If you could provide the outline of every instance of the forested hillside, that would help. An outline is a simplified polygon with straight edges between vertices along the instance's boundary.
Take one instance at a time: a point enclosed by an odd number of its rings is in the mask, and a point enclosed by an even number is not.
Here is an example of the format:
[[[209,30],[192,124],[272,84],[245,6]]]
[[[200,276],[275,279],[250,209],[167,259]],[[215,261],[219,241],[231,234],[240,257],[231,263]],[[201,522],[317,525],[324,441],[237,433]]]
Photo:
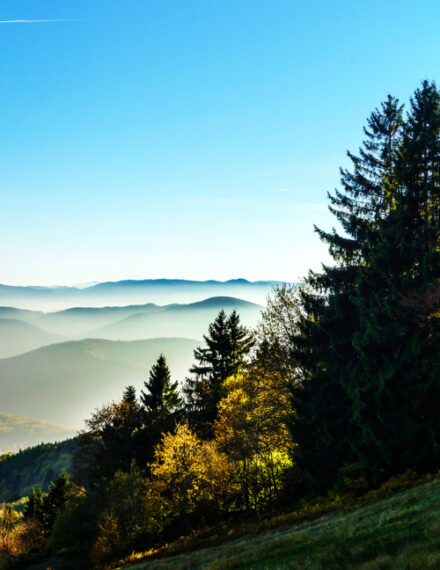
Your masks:
[[[46,493],[52,480],[64,470],[69,473],[71,472],[71,460],[77,445],[77,439],[70,439],[59,443],[37,445],[18,452],[14,454],[5,454],[0,456],[0,502],[13,502],[29,494],[33,487],[42,489]]]

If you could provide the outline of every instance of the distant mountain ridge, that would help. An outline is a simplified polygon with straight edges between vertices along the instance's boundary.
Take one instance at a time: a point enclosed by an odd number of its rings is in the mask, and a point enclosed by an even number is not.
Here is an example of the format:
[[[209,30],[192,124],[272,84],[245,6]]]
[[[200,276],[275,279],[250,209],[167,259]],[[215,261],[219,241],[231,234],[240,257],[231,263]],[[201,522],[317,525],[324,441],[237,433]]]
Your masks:
[[[94,337],[116,340],[133,340],[154,337],[165,337],[172,331],[174,336],[185,338],[195,338],[202,339],[208,328],[210,322],[214,320],[218,313],[222,309],[229,313],[236,309],[239,314],[242,324],[251,328],[255,326],[261,315],[262,306],[231,297],[214,297],[200,302],[187,304],[169,305],[160,310],[156,310],[143,313],[136,312],[122,319],[92,331]]]
[[[58,286],[47,287],[30,285],[26,286],[8,285],[0,284],[0,305],[10,305],[23,309],[52,311],[74,307],[80,305],[86,307],[100,305],[141,304],[151,303],[168,304],[173,302],[184,303],[196,302],[203,298],[217,296],[233,296],[263,305],[268,294],[279,281],[257,281],[253,282],[242,279],[233,279],[225,281],[219,281],[213,280],[201,281],[178,279],[145,279],[138,280],[108,281],[84,287]]]
[[[77,431],[68,427],[23,416],[0,413],[0,454],[8,452],[14,452],[24,448],[42,443],[61,441],[76,435]]]
[[[222,308],[227,311],[237,310],[244,324],[253,328],[259,318],[263,307],[254,303],[233,297],[213,297],[192,303],[173,303],[165,305],[159,305],[152,303],[137,305],[93,307],[75,307],[48,313],[24,311],[26,323],[41,328],[41,333],[55,335],[52,340],[37,343],[33,346],[27,346],[22,350],[15,349],[11,352],[2,354],[1,325],[0,332],[0,357],[4,357],[22,352],[61,340],[62,337],[79,339],[88,337],[130,340],[137,340],[160,337],[202,338],[209,324]],[[118,326],[133,317],[132,322],[141,315],[145,316],[143,326],[139,323],[136,330],[128,331],[126,322],[123,326],[124,332],[119,336]],[[9,308],[11,319],[16,314],[20,315],[23,311]],[[9,309],[4,307],[5,315]],[[0,307],[0,324],[2,313]]]

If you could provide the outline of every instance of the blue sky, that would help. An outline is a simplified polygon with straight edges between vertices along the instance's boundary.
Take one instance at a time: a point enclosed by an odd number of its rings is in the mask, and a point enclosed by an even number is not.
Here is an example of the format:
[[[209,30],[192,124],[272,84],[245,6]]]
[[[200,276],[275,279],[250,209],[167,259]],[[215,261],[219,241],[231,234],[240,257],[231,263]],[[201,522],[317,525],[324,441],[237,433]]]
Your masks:
[[[388,1],[186,0],[0,0],[1,105],[0,170],[0,282],[15,284],[59,284],[130,278],[174,277],[200,279],[234,278],[294,280],[329,258],[312,229],[315,223],[329,229],[333,222],[326,209],[326,192],[339,184],[338,166],[345,164],[345,149],[357,150],[365,119],[389,92],[405,100],[424,78],[438,80],[440,60],[440,3],[436,1]],[[10,20],[47,20],[59,21],[25,23]]]

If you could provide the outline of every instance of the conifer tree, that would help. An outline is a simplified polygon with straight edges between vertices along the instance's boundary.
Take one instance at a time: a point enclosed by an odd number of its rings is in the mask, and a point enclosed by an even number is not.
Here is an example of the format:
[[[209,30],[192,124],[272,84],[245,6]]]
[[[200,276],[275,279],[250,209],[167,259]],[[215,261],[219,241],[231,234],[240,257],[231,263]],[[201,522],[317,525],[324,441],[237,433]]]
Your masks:
[[[171,382],[171,374],[164,355],[161,354],[156,362],[150,371],[148,382],[144,382],[144,386],[147,391],[142,391],[140,399],[144,410],[144,424],[145,428],[144,439],[144,445],[146,452],[146,461],[151,461],[153,457],[154,446],[160,441],[162,434],[172,431],[174,428],[182,405],[182,401],[178,392],[178,382]]]
[[[178,392],[178,383],[171,381],[171,374],[164,355],[161,354],[156,362],[150,371],[148,382],[143,382],[147,392],[142,391],[140,399],[144,407],[146,414],[153,419],[165,416],[170,416],[179,408],[181,401]]]
[[[353,168],[341,170],[342,191],[329,196],[331,204],[330,209],[342,226],[345,234],[338,234],[335,229],[330,233],[315,228],[322,240],[328,244],[335,266],[324,266],[321,273],[310,273],[302,290],[303,315],[300,319],[298,334],[294,337],[292,355],[298,364],[297,381],[292,387],[293,406],[296,412],[291,419],[291,428],[294,441],[298,444],[295,456],[296,465],[309,474],[312,481],[329,484],[343,464],[349,463],[354,459],[353,440],[353,421],[350,398],[347,389],[351,368],[356,358],[352,342],[353,336],[359,327],[359,318],[351,297],[355,289],[359,268],[364,262],[364,246],[367,239],[373,242],[377,239],[378,225],[392,206],[397,188],[394,169],[402,127],[402,108],[396,99],[389,96],[380,109],[376,109],[367,121],[366,138],[358,156],[348,153]]]
[[[362,469],[369,474],[398,472],[409,467],[434,465],[439,462],[440,433],[436,403],[440,397],[439,324],[436,315],[439,311],[440,249],[440,95],[434,84],[425,82],[412,98],[396,169],[399,189],[393,208],[380,224],[379,239],[375,242],[367,241],[365,248],[365,263],[358,274],[356,293],[352,296],[361,322],[353,341],[357,354],[356,364],[353,368],[349,389],[359,436],[354,442]]]
[[[57,476],[50,486],[47,495],[44,497],[41,512],[41,518],[40,522],[42,522],[44,531],[48,536],[51,532],[57,518],[66,505],[71,485],[69,477],[64,470],[60,475]]]
[[[103,407],[95,411],[90,418],[86,420],[86,430],[80,434],[77,451],[74,456],[75,480],[82,485],[93,487],[99,485],[102,481],[112,477],[117,470],[128,472],[133,460],[142,462],[143,456],[142,452],[143,440],[141,434],[143,426],[143,410],[137,398],[135,389],[131,385],[124,390],[122,400]]]
[[[203,336],[207,347],[197,348],[194,352],[194,356],[197,363],[189,370],[193,377],[187,378],[184,390],[186,397],[186,410],[189,417],[204,435],[209,435],[214,421],[217,415],[217,406],[223,394],[222,387],[224,380],[238,372],[245,362],[246,357],[253,346],[253,337],[241,323],[238,313],[234,310],[228,318],[226,314],[222,309],[213,323],[209,324],[209,334]]]
[[[36,491],[34,487],[29,495],[28,500],[25,508],[23,514],[24,518],[40,520],[42,519],[43,493],[41,487]]]

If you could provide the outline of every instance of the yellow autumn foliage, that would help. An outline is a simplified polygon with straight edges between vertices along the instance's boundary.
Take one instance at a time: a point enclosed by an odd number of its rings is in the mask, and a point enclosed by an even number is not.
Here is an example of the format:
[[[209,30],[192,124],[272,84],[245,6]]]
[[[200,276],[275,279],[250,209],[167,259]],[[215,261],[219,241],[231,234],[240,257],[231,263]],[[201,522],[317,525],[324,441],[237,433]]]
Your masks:
[[[165,434],[161,442],[157,447],[155,453],[155,460],[151,467],[151,482],[154,487],[166,500],[170,513],[176,516],[187,514],[209,505],[209,509],[214,509],[218,512],[222,511],[231,489],[232,479],[231,467],[225,453],[220,452],[216,443],[203,441],[191,430],[187,424],[178,425],[174,434]]]
[[[292,441],[285,424],[287,417],[291,412],[288,389],[285,381],[282,376],[274,372],[267,372],[256,367],[244,373],[241,373],[226,380],[224,386],[227,396],[220,401],[218,416],[215,426],[215,440],[220,450],[224,452],[233,466],[236,483],[240,490],[237,496],[237,509],[244,509],[262,510],[279,497],[282,487],[282,477],[284,472],[291,464]]]

